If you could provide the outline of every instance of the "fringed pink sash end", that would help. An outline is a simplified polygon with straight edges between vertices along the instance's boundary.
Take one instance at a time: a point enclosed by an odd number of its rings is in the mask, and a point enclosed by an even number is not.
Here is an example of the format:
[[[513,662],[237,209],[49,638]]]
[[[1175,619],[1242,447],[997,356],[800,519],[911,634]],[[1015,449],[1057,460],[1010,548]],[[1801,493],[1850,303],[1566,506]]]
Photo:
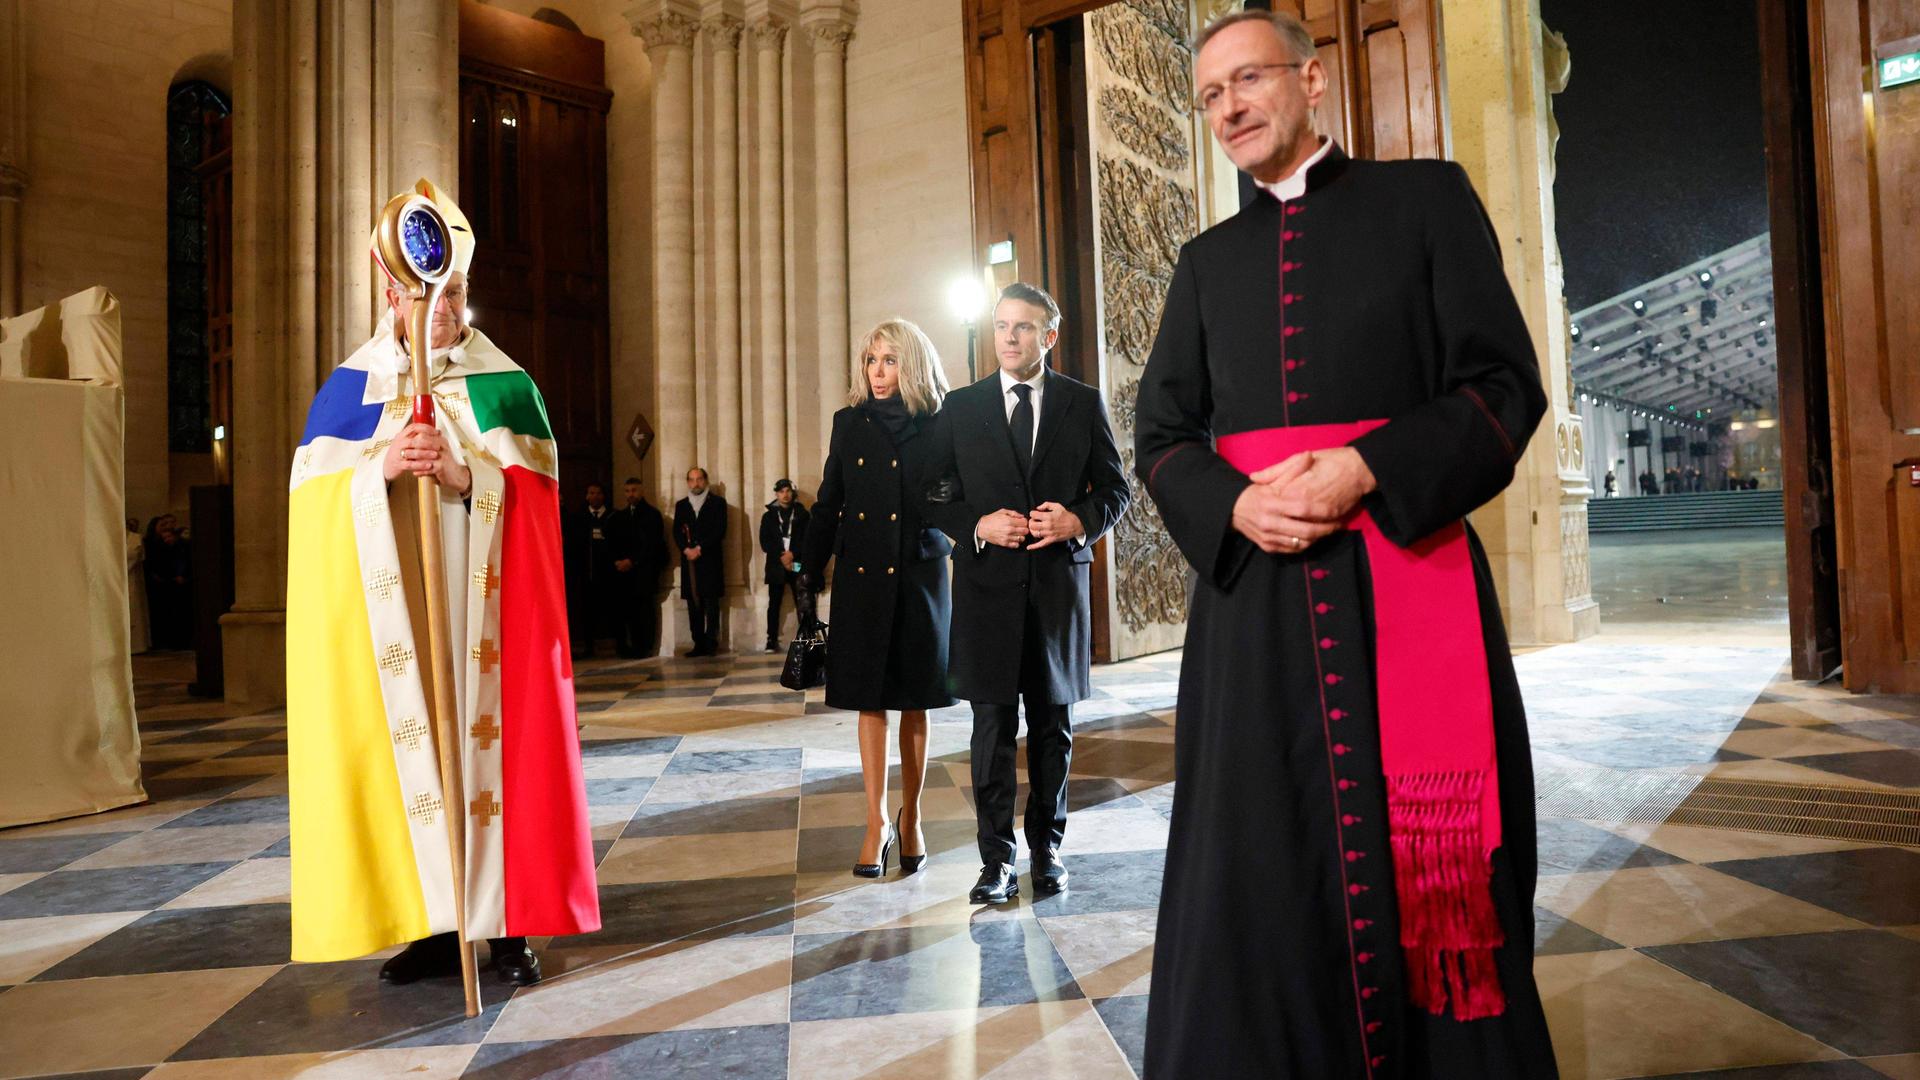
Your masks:
[[[1494,950],[1506,940],[1492,902],[1490,887],[1490,851],[1481,828],[1483,775],[1472,771],[1388,776],[1388,804],[1400,921],[1400,940],[1406,959],[1411,1001],[1434,1015],[1443,1015],[1450,1000],[1454,1019],[1465,1021],[1500,1015],[1506,1006],[1494,960]]]

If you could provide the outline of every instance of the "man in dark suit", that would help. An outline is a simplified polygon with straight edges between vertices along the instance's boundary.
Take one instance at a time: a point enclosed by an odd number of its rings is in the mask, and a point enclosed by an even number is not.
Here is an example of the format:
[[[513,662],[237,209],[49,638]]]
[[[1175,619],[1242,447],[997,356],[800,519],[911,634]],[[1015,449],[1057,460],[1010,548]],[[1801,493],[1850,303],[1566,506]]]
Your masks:
[[[586,486],[583,507],[567,515],[563,523],[564,563],[566,577],[572,654],[575,659],[593,656],[598,639],[612,632],[618,595],[616,591],[615,548],[610,507],[606,506],[605,485],[593,481]]]
[[[617,622],[619,655],[631,658],[651,655],[656,646],[658,615],[657,593],[659,577],[666,564],[663,516],[643,497],[641,480],[629,476],[624,483],[625,507],[613,513],[614,549],[615,559],[613,567],[619,581]]]
[[[718,652],[719,617],[724,584],[723,545],[728,523],[728,506],[718,494],[710,491],[707,472],[696,466],[687,473],[688,496],[677,502],[674,513],[674,542],[682,554],[680,587],[688,607],[690,632],[694,642],[689,657],[713,656]]]
[[[802,637],[813,614],[811,594],[802,575],[804,567],[799,560],[805,540],[809,517],[806,508],[798,504],[794,487],[790,480],[782,478],[774,484],[774,500],[768,503],[759,526],[759,545],[765,556],[764,581],[769,586],[766,653],[779,653],[781,614],[785,594],[791,588]]]
[[[1058,341],[1061,310],[1047,292],[1016,282],[1004,289],[994,311],[993,339],[1000,368],[993,376],[950,394],[938,418],[927,473],[927,516],[956,542],[950,674],[957,695],[973,703],[972,765],[982,873],[969,898],[975,903],[1000,903],[1018,895],[1013,824],[1018,701],[1026,703],[1030,792],[1025,822],[1034,888],[1043,894],[1061,891],[1069,877],[1058,851],[1064,834],[1071,749],[1070,705],[1090,694],[1091,632],[1090,547],[1118,521],[1131,499],[1120,455],[1098,390],[1049,370],[1045,358]]]

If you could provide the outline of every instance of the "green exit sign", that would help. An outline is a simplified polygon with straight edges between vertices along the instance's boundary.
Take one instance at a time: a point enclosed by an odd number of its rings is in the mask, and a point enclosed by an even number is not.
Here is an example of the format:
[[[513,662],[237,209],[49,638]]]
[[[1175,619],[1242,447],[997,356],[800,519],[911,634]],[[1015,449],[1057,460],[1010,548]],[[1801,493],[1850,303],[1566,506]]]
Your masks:
[[[1920,82],[1920,51],[1878,60],[1879,88],[1884,89],[1908,83]]]

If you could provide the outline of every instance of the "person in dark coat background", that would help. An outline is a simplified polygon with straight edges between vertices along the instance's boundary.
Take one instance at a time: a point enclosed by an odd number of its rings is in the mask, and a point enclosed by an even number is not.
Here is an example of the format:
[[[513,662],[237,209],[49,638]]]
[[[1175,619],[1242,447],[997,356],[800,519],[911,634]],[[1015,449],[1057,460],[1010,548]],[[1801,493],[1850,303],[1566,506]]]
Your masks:
[[[982,873],[969,898],[976,903],[1002,903],[1018,894],[1013,816],[1017,786],[1015,759],[1020,700],[1026,705],[1029,796],[1024,824],[1036,892],[1058,893],[1068,878],[1059,850],[1064,835],[1072,742],[1070,705],[1090,695],[1092,545],[1112,528],[1130,503],[1130,488],[1099,391],[1050,370],[1045,359],[1058,340],[1061,311],[1052,296],[1018,281],[1004,288],[994,311],[993,340],[1000,367],[994,375],[952,393],[936,425],[925,489],[930,516],[955,541],[952,671],[956,692],[973,705],[972,765]]]
[[[812,596],[804,577],[803,547],[809,520],[808,510],[797,503],[797,495],[791,480],[782,478],[774,484],[775,498],[767,504],[759,527],[759,544],[765,556],[764,582],[769,586],[766,653],[780,653],[781,612],[785,595],[792,591],[800,630],[803,634],[814,619]]]
[[[707,471],[697,466],[687,472],[688,496],[677,501],[674,512],[673,541],[681,555],[680,589],[688,607],[690,631],[693,641],[690,657],[712,656],[718,653],[719,622],[724,590],[724,541],[728,524],[728,506],[722,497],[710,490]]]
[[[884,875],[888,851],[898,841],[903,872],[916,872],[927,857],[919,810],[927,756],[927,710],[954,704],[947,685],[951,599],[946,559],[952,544],[923,517],[920,484],[931,426],[948,390],[934,345],[915,324],[894,318],[867,333],[855,353],[852,403],[835,414],[819,493],[807,531],[803,560],[816,593],[829,560],[835,561],[826,700],[831,707],[859,711],[859,743],[867,804],[867,829],[853,873],[867,877]],[[891,823],[886,812],[888,710],[899,710],[902,804]]]
[[[1555,1057],[1533,973],[1534,791],[1525,716],[1486,556],[1463,518],[1506,488],[1547,403],[1530,334],[1502,268],[1492,228],[1463,169],[1451,162],[1352,160],[1311,126],[1329,80],[1309,30],[1290,14],[1250,11],[1216,20],[1197,42],[1196,95],[1215,139],[1261,189],[1237,214],[1186,243],[1179,256],[1137,400],[1136,474],[1196,575],[1177,700],[1175,787],[1143,1053],[1144,1077],[1306,1077],[1351,1080],[1531,1080],[1556,1076]]]
[[[192,647],[193,611],[191,546],[172,514],[162,514],[150,520],[143,542],[152,648],[160,649],[187,649]]]
[[[612,512],[607,506],[605,485],[592,481],[586,487],[583,506],[563,518],[563,544],[572,655],[575,659],[592,656],[599,638],[616,635],[616,606],[623,597],[615,566],[617,548]]]
[[[616,623],[619,656],[631,658],[653,655],[657,646],[659,577],[667,564],[663,516],[644,498],[642,482],[636,477],[628,477],[624,483],[625,506],[613,514],[615,573],[618,577]]]

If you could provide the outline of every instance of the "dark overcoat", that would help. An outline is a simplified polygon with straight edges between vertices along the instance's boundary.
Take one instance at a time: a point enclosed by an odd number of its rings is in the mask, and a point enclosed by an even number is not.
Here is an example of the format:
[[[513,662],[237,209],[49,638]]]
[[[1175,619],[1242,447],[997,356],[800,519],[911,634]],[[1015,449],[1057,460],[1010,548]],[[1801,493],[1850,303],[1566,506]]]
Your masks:
[[[1135,471],[1197,575],[1177,702],[1175,795],[1156,940],[1144,1060],[1149,1080],[1218,1076],[1362,1080],[1555,1077],[1555,1060],[1533,976],[1534,798],[1524,713],[1484,551],[1467,532],[1492,699],[1503,844],[1492,855],[1492,893],[1506,943],[1494,956],[1507,1001],[1504,1015],[1462,1023],[1410,1003],[1399,928],[1374,682],[1375,599],[1361,534],[1341,531],[1296,554],[1265,555],[1231,526],[1234,503],[1250,481],[1215,451],[1215,438],[1270,428],[1386,421],[1351,442],[1378,482],[1362,505],[1390,542],[1406,547],[1461,519],[1504,489],[1546,405],[1530,336],[1503,272],[1490,225],[1461,167],[1444,161],[1351,161],[1335,147],[1307,173],[1305,193],[1284,203],[1266,194],[1183,247],[1138,398]]]
[[[729,508],[723,499],[710,488],[700,512],[696,515],[689,499],[683,497],[675,504],[672,543],[681,563],[680,584],[683,598],[717,599],[724,591],[724,541],[728,526]],[[689,563],[684,554],[685,548],[701,546],[701,557]]]
[[[847,407],[835,414],[818,497],[809,520],[803,560],[810,578],[818,582],[832,560],[832,595],[826,695],[829,706],[857,711],[910,710],[946,707],[954,701],[948,687],[949,628],[951,603],[946,557],[952,549],[945,536],[925,521],[915,483],[924,473],[932,418],[910,420],[898,440],[864,407]]]
[[[998,373],[950,394],[935,426],[926,490],[929,516],[955,542],[952,676],[956,695],[975,703],[1017,704],[1024,650],[1031,647],[1042,665],[1049,702],[1065,705],[1089,697],[1092,637],[1090,586],[1091,547],[1120,519],[1131,499],[1123,466],[1100,393],[1091,386],[1047,370],[1029,476],[1021,473],[1011,437]],[[1034,550],[975,545],[974,529],[981,517],[1004,508],[1026,513],[1047,502],[1057,502],[1080,517],[1086,536]],[[1030,626],[1038,633],[1036,643],[1025,640]]]

